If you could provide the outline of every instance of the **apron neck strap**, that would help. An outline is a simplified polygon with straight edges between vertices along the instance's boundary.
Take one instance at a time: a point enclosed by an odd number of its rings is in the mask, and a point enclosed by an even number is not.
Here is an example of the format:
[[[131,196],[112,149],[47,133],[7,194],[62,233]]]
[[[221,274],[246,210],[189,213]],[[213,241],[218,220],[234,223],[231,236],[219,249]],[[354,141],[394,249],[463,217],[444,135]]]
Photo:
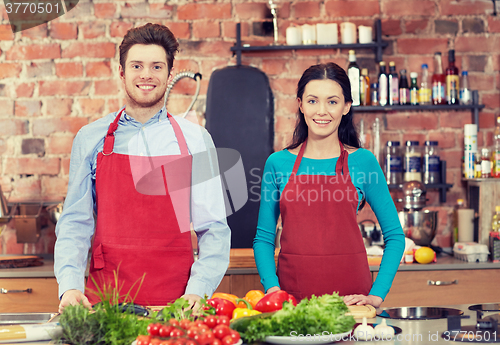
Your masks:
[[[122,108],[119,112],[112,123],[109,125],[107,133],[104,142],[103,155],[110,155],[113,151],[114,144],[115,140],[115,132],[118,127],[118,123],[121,116],[125,108]],[[186,141],[181,129],[177,122],[172,115],[167,112],[167,116],[172,126],[179,145],[180,151],[182,155],[188,155],[188,149]]]
[[[345,149],[343,144],[339,141],[340,149],[341,149],[341,153],[336,164],[336,175],[341,175],[343,170],[344,172],[348,171],[347,160],[348,153]],[[297,157],[295,161],[292,173],[292,176],[296,176],[299,167],[304,154],[305,149],[307,142],[307,137],[302,144]]]

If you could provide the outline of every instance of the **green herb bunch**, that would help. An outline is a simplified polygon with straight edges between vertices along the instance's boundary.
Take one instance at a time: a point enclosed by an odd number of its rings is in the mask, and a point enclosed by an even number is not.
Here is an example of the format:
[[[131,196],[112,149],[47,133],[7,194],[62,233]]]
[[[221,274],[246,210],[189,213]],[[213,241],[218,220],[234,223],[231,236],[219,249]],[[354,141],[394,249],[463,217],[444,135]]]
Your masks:
[[[317,334],[321,335],[326,333],[331,334],[337,334],[351,331],[355,323],[354,317],[345,315],[349,310],[341,297],[335,293],[330,295],[328,294],[318,297],[314,295],[309,299],[303,299],[295,308],[292,304],[285,302],[282,309],[272,313],[257,315],[254,317],[244,318],[239,322],[235,321],[231,327],[237,330],[246,343],[260,342],[265,341],[266,336],[272,336],[311,335]]]

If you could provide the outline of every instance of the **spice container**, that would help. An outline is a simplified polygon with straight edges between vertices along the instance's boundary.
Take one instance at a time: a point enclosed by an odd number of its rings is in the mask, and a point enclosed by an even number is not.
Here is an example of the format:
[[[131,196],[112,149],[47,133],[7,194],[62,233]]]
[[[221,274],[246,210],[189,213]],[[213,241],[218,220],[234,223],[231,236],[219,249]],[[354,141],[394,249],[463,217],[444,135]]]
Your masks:
[[[424,150],[423,171],[423,179],[425,184],[435,184],[440,183],[440,162],[438,142],[436,141],[426,141]]]
[[[403,165],[402,158],[399,141],[389,141],[386,143],[385,154],[385,167],[386,180],[388,184],[401,184],[403,181]]]
[[[422,182],[421,171],[421,152],[418,141],[406,141],[406,149],[404,157],[404,181],[417,181]]]

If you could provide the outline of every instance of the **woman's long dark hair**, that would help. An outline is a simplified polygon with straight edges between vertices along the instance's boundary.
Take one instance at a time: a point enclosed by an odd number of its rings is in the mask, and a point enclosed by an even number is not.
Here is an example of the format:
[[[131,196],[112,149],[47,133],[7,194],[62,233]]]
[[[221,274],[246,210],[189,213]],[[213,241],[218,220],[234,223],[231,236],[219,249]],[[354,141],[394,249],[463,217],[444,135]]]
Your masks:
[[[303,74],[298,83],[297,92],[297,98],[302,99],[306,85],[313,80],[320,80],[329,79],[335,81],[341,86],[343,93],[345,102],[352,102],[351,90],[349,78],[343,68],[334,63],[330,63],[314,65],[308,68]],[[351,107],[348,113],[342,117],[338,130],[338,135],[340,142],[351,147],[360,148],[360,144],[358,135],[356,129],[353,124],[353,112]],[[285,149],[294,149],[301,145],[308,137],[308,128],[303,113],[299,107],[298,114],[298,118],[296,126],[294,130],[292,143]]]

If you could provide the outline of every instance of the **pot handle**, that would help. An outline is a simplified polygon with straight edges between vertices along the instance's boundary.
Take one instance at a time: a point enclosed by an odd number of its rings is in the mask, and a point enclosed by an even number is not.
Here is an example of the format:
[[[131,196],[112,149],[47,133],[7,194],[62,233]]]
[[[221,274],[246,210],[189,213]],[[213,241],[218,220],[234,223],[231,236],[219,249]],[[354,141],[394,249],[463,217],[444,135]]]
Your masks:
[[[458,280],[448,281],[439,281],[428,280],[427,283],[427,285],[431,285],[438,286],[458,284]]]

